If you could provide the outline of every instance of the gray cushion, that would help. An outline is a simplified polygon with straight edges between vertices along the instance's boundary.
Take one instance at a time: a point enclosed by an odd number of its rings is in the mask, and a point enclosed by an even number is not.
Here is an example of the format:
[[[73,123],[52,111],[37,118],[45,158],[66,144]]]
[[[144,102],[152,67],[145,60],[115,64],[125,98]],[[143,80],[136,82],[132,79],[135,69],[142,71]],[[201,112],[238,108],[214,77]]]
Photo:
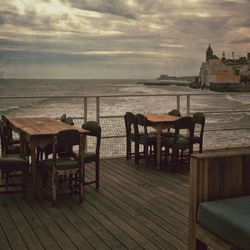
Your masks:
[[[84,162],[87,163],[94,162],[96,159],[96,154],[93,152],[85,152],[84,155]]]
[[[9,165],[13,166],[11,165],[19,166],[23,166],[28,164],[28,161],[24,158],[23,158],[18,155],[6,155],[8,156],[4,156],[0,158],[0,165],[2,166],[4,165],[11,166]]]
[[[7,149],[7,153],[10,154],[19,154],[20,152],[20,145],[14,144],[10,144],[12,145],[8,145]]]
[[[200,142],[201,141],[201,137],[199,136],[194,135],[193,138],[193,143]]]
[[[153,134],[149,133],[148,135],[142,134],[140,134],[139,139],[139,143],[144,144],[145,144],[147,138],[147,143],[150,145],[156,144],[156,140],[157,140],[156,134]]]
[[[79,161],[75,159],[71,158],[57,158],[56,163],[56,168],[59,170],[65,170],[77,168],[79,167]],[[53,159],[48,159],[40,161],[40,167],[43,167],[48,168],[52,170],[53,164],[54,164]]]
[[[164,130],[162,133],[164,137],[173,137],[174,136],[174,132],[168,131],[165,132]]]
[[[221,238],[225,241],[238,248],[243,249],[250,249],[250,196],[245,196],[241,197],[208,202],[201,203],[198,210],[198,223],[209,231],[215,234]]]
[[[187,139],[182,136],[178,135],[177,142],[175,143],[179,146],[182,146],[189,145],[189,143],[188,139]],[[174,141],[174,137],[165,137],[163,140],[163,144],[166,146],[170,146],[173,145]]]

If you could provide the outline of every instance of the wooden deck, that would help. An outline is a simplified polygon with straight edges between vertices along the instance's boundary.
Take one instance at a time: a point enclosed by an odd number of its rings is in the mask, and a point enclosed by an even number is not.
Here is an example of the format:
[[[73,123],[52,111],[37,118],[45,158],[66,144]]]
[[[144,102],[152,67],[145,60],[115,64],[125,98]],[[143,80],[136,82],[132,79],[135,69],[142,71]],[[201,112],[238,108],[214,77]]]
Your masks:
[[[179,249],[183,250],[187,249],[188,229],[188,174],[173,173],[151,169],[147,169],[143,166],[135,166],[133,162],[120,159],[113,159],[101,160],[101,170],[100,175],[101,179],[99,192],[90,186],[86,187],[84,202],[80,204],[69,196],[64,196],[59,199],[58,206],[53,208],[49,200],[45,198],[37,200],[32,199],[22,200],[20,194],[6,196],[0,195],[0,249],[99,249]],[[88,175],[93,174],[88,171]]]

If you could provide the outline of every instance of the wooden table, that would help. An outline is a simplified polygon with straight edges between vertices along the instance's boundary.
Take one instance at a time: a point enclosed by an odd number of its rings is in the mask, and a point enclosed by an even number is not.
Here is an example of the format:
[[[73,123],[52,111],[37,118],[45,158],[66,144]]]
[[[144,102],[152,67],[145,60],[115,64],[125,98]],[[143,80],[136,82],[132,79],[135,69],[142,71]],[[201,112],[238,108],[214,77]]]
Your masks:
[[[161,152],[161,136],[162,130],[169,128],[173,128],[174,127],[174,123],[181,117],[165,114],[146,114],[145,116],[152,124],[152,128],[153,126],[156,130],[157,138],[157,167],[160,168]]]
[[[47,145],[53,141],[53,136],[59,132],[63,130],[71,129],[75,129],[84,134],[85,136],[88,132],[88,131],[75,126],[70,125],[56,120],[52,118],[42,117],[32,117],[28,118],[12,117],[5,117],[6,122],[7,121],[14,131],[20,134],[21,143],[23,148],[24,143],[28,143],[30,150],[31,159],[32,179],[32,187],[35,197],[37,194],[37,163],[36,150],[38,146],[43,146]]]

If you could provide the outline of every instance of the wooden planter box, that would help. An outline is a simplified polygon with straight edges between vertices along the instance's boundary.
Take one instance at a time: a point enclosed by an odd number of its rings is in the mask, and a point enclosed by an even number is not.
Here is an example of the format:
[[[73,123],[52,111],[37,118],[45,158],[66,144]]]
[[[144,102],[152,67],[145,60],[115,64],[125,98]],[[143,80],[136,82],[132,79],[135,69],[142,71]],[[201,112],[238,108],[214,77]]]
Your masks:
[[[189,224],[189,249],[207,249],[208,246],[213,249],[235,249],[235,248],[202,227],[197,222],[197,213],[200,202],[211,201],[235,197],[245,196],[250,194],[250,147],[242,147],[238,148],[223,149],[207,151],[201,154],[196,154],[191,156],[190,177]]]

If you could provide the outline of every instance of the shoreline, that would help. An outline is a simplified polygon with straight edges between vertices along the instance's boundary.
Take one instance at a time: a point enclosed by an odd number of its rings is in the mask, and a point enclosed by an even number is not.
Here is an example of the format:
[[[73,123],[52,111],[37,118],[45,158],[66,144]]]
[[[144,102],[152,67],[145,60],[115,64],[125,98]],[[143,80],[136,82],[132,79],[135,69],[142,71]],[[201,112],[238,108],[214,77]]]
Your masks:
[[[151,85],[160,86],[168,86],[172,85],[181,86],[189,86],[191,82],[187,81],[177,80],[149,80],[151,81],[146,81],[138,82],[137,84]]]

